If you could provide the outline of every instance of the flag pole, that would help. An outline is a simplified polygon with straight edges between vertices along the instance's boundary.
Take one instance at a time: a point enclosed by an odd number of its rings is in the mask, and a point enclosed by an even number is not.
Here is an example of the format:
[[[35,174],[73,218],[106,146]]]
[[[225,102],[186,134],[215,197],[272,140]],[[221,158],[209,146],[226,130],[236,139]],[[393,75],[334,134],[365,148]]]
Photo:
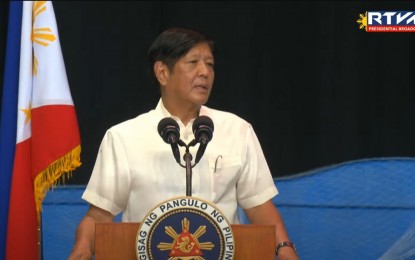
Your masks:
[[[38,260],[42,260],[43,258],[42,241],[42,215],[40,212],[39,217],[39,221],[37,229],[38,239],[37,246],[38,244]]]

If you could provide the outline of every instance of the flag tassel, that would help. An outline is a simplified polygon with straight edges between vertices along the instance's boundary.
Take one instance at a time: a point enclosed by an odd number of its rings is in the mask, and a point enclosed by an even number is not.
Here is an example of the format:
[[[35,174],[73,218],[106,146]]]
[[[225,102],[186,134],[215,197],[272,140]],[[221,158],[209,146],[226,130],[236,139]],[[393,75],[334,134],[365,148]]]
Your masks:
[[[71,172],[81,165],[80,157],[81,149],[80,145],[79,145],[62,157],[54,162],[36,176],[34,183],[34,194],[36,205],[38,223],[40,223],[40,215],[42,208],[42,203],[49,189],[54,187],[61,179],[64,183],[66,177],[71,177]]]

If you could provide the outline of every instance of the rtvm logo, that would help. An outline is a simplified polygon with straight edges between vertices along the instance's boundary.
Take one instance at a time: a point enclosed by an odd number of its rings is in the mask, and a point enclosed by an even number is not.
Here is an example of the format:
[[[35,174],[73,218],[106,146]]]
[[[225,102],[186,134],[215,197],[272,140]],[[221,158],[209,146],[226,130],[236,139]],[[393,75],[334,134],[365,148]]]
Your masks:
[[[415,13],[411,11],[368,11],[364,14],[360,14],[357,21],[360,29],[364,29],[368,32],[415,32]]]

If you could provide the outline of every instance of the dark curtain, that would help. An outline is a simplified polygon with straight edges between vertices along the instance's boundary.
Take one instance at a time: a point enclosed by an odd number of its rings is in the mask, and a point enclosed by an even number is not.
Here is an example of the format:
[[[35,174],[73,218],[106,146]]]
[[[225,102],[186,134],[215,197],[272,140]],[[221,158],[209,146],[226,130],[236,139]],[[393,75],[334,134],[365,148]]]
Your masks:
[[[369,33],[359,28],[359,15],[369,11],[415,11],[414,2],[380,1],[149,1],[113,1],[55,1],[54,6],[67,73],[79,121],[82,141],[82,166],[75,171],[69,183],[86,183],[93,167],[100,142],[108,127],[154,108],[159,97],[157,89],[150,80],[145,56],[152,41],[158,33],[169,27],[185,27],[205,32],[215,40],[217,48],[216,63],[216,78],[212,95],[207,105],[238,114],[252,124],[259,138],[273,175],[278,176],[289,175],[332,164],[371,157],[415,156],[415,86],[414,81],[415,33]],[[1,72],[4,67],[4,54],[8,7],[7,2],[1,2]]]

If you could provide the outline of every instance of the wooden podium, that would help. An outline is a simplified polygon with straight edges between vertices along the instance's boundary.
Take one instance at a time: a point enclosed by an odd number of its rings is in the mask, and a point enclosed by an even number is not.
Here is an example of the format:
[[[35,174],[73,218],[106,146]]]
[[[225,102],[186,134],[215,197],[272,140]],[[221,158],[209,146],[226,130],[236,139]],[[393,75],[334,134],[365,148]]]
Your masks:
[[[95,259],[98,260],[110,259],[137,260],[135,247],[137,231],[139,227],[139,223],[97,223],[95,233]],[[231,225],[234,237],[235,249],[234,260],[270,259],[274,259],[275,250],[275,227],[272,225],[258,225],[249,224],[245,225]]]

